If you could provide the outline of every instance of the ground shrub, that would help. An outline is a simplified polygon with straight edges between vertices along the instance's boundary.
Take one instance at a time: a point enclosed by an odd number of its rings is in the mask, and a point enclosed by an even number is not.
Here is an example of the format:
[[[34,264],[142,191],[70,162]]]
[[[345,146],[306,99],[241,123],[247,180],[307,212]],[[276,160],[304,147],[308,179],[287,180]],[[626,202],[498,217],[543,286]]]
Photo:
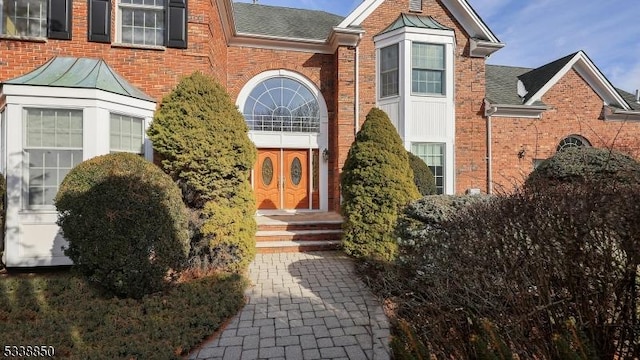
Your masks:
[[[595,182],[601,182],[605,183],[614,182],[629,184],[640,182],[640,163],[628,156],[614,150],[589,147],[571,147],[558,152],[552,157],[544,161],[530,174],[525,183],[525,188],[536,191],[543,191],[550,186],[564,183]]]
[[[219,83],[207,76],[197,72],[182,80],[171,93],[164,98],[148,132],[163,168],[181,188],[184,201],[192,213],[190,217],[191,241],[190,262],[192,266],[206,267],[234,271],[244,268],[255,257],[255,198],[249,182],[250,171],[256,160],[256,148],[249,138],[247,125],[226,91]]]
[[[415,155],[410,152],[407,152],[409,159],[409,164],[413,171],[414,177],[414,182],[420,194],[424,196],[436,194],[436,185],[434,177],[431,170],[428,166],[422,159]]]
[[[180,271],[185,264],[188,248],[187,214],[179,190],[173,181],[156,166],[135,154],[117,153],[93,158],[78,165],[63,180],[55,200],[59,214],[58,223],[68,244],[64,253],[73,260],[74,266],[92,282],[118,296],[138,298],[164,288],[170,271]]]
[[[168,291],[145,296],[141,299],[133,299],[103,296],[103,292],[72,272],[57,270],[56,273],[22,274],[0,275],[0,343],[10,345],[47,345],[54,348],[54,358],[77,359],[182,359],[223,326],[225,322],[242,308],[247,281],[238,274],[216,274],[178,283]]]
[[[413,175],[408,160],[407,153],[396,130],[385,113],[375,107],[369,113],[348,154],[341,177],[343,202],[342,206],[343,224],[343,245],[346,252],[354,257],[379,257],[385,259],[393,259],[397,251],[397,244],[393,232],[399,211],[409,202],[419,197],[419,193],[413,181]]]
[[[637,269],[640,264],[640,184],[585,182],[560,184],[541,192],[520,192],[479,202],[448,216],[435,228],[426,215],[422,233],[415,232],[414,256],[385,268],[363,264],[363,273],[375,290],[396,304],[397,320],[406,322],[405,330],[399,334],[396,346],[416,358],[426,349],[436,358],[481,359],[537,358],[544,359],[599,359],[638,358],[640,354]]]

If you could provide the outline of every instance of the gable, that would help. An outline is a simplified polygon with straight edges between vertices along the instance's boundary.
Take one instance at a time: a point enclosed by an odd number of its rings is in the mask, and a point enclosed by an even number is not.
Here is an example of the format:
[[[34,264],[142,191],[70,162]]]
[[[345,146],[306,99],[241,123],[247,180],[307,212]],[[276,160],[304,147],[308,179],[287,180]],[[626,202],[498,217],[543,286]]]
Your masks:
[[[466,0],[442,0],[442,2],[471,38],[486,43],[497,45],[499,49],[504,46],[493,33]],[[359,27],[385,0],[365,0],[337,26],[340,28]]]

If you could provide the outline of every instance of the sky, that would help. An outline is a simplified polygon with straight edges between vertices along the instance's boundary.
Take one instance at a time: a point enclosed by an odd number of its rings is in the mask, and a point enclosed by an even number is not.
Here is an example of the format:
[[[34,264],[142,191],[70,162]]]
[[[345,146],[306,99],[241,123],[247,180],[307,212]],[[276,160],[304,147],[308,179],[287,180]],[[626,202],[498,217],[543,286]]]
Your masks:
[[[640,87],[640,1],[636,0],[467,0],[502,43],[506,44],[504,48],[490,56],[487,63],[492,64],[528,67],[535,68],[572,53],[583,50],[614,86],[633,93]],[[363,0],[258,0],[258,4],[320,10],[346,16],[360,4]],[[237,0],[241,2],[252,2],[252,0]]]

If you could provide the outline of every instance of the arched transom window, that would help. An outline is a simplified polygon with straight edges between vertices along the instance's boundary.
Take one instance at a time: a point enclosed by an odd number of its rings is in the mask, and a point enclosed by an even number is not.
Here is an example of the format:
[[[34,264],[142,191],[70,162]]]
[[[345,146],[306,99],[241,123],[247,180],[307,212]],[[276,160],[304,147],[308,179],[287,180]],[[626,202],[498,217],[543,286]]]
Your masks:
[[[317,97],[304,85],[297,80],[285,77],[275,77],[260,82],[251,92],[244,105],[243,114],[250,129],[256,131],[296,132],[317,133],[320,129],[320,109]]]
[[[559,151],[563,150],[567,148],[576,147],[587,146],[591,146],[588,140],[581,136],[576,135],[572,135],[565,138],[559,143],[557,147],[557,151]]]

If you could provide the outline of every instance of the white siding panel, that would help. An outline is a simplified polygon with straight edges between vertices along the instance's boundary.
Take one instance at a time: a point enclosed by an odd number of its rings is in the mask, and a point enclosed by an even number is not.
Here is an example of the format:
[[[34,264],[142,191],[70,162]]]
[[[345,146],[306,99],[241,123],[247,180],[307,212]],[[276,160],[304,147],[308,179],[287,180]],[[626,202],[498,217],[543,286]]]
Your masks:
[[[416,101],[411,103],[411,115],[409,118],[409,132],[411,139],[440,138],[449,137],[447,130],[448,117],[447,104],[444,102],[432,102]]]
[[[398,131],[399,130],[401,125],[399,121],[400,116],[399,111],[399,101],[394,103],[380,104],[379,107],[382,110],[388,115],[391,121]]]

